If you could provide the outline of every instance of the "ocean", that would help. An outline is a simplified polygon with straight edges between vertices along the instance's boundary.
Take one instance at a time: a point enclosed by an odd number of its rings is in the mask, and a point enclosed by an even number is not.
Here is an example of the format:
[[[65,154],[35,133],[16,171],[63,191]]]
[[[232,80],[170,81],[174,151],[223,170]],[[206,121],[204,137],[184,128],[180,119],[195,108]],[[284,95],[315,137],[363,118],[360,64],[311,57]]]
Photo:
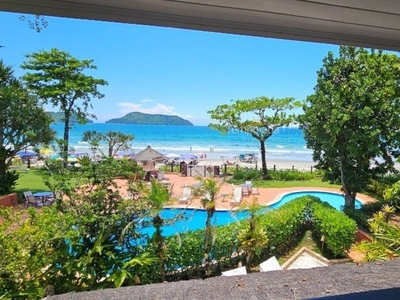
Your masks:
[[[70,147],[79,152],[84,152],[91,153],[88,144],[82,141],[83,132],[91,130],[95,130],[99,132],[118,131],[127,134],[133,134],[135,137],[131,144],[131,149],[137,153],[145,148],[149,145],[154,149],[164,154],[172,152],[178,154],[183,154],[190,153],[194,154],[205,153],[207,158],[219,160],[222,157],[232,157],[247,153],[256,153],[260,159],[260,149],[259,142],[248,134],[233,130],[226,135],[223,135],[217,131],[204,126],[178,126],[117,124],[95,123],[81,125],[77,124],[73,125],[70,131]],[[279,128],[266,142],[267,158],[273,159],[312,162],[312,151],[306,148],[306,143],[303,136],[302,130],[296,127]],[[57,138],[62,138],[63,134],[63,123],[56,123],[51,126],[57,133]]]

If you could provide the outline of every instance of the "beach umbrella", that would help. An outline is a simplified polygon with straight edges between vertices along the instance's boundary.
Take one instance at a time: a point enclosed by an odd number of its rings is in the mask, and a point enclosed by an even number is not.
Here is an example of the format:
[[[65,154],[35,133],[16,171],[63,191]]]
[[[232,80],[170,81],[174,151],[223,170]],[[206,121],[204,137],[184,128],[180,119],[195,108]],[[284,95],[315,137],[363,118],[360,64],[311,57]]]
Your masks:
[[[48,154],[53,153],[53,150],[48,148],[43,148],[45,149],[41,149],[40,152],[40,153],[45,155]]]
[[[30,157],[38,156],[37,155],[37,153],[29,151],[20,151],[15,154],[21,158]]]
[[[181,154],[179,157],[179,159],[184,160],[196,160],[199,158],[196,155],[192,154]]]

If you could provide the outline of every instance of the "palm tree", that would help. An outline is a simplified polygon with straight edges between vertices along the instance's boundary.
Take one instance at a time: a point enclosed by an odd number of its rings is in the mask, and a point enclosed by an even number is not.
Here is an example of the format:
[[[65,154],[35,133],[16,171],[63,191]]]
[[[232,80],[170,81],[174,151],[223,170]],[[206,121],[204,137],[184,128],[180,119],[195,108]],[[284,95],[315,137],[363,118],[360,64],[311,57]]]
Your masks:
[[[165,263],[167,259],[167,250],[165,244],[165,238],[162,234],[162,227],[165,223],[165,220],[161,217],[161,212],[163,209],[165,204],[170,200],[170,196],[168,190],[161,184],[154,180],[151,183],[151,187],[147,194],[142,197],[147,206],[149,215],[151,218],[151,222],[155,229],[155,232],[152,237],[152,241],[156,247],[155,253],[159,260],[159,271],[161,276],[161,280],[165,282]]]
[[[205,179],[201,179],[200,194],[202,198],[201,203],[203,207],[207,213],[205,233],[204,240],[204,261],[208,261],[209,259],[212,244],[213,236],[213,228],[211,225],[211,220],[214,214],[216,209],[216,205],[215,201],[218,193],[221,187],[214,179],[207,178]]]

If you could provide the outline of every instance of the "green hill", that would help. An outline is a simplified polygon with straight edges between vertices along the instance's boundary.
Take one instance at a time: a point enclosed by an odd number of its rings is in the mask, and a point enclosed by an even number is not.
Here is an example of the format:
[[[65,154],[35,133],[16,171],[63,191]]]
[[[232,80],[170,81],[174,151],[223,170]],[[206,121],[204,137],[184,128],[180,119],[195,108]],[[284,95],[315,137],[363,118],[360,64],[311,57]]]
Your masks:
[[[61,122],[65,122],[63,121],[64,113],[62,112],[46,112],[53,118],[54,122],[54,123]],[[70,122],[71,124],[78,123],[78,120],[76,115],[72,115],[70,119]],[[93,121],[89,119],[86,119],[86,123],[93,123]]]
[[[111,119],[105,122],[106,123],[132,124],[156,125],[176,125],[193,126],[192,123],[178,116],[165,115],[159,114],[148,114],[137,112],[131,112],[124,116],[125,117]]]

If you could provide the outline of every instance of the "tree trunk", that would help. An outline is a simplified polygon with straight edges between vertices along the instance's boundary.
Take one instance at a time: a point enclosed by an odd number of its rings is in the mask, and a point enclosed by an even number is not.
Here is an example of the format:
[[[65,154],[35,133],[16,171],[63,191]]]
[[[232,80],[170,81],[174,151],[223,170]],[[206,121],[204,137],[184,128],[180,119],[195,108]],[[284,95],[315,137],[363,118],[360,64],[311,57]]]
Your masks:
[[[346,182],[346,178],[344,174],[343,167],[343,163],[341,158],[340,162],[341,166],[340,167],[341,175],[341,179],[342,189],[344,193],[345,201],[345,207],[353,209],[355,209],[355,201],[357,192],[356,191],[352,191]]]
[[[208,261],[209,259],[209,255],[211,248],[212,235],[212,231],[211,220],[213,215],[215,211],[215,206],[211,209],[207,209],[206,229],[205,230],[204,249],[204,262]]]
[[[268,173],[266,161],[266,151],[265,142],[261,141],[260,142],[261,154],[262,166],[262,170],[263,178],[266,179]]]
[[[69,139],[69,124],[70,116],[67,114],[65,114],[64,127],[64,139],[62,153],[63,162],[64,168],[67,168],[68,164],[68,157]]]
[[[153,226],[155,227],[156,231],[154,235],[154,237],[156,245],[156,254],[159,258],[160,259],[159,264],[159,270],[161,278],[161,281],[164,282],[165,280],[165,270],[166,252],[164,240],[165,240],[164,236],[162,235],[162,231],[161,227],[163,226],[164,222],[160,215],[158,213],[153,219]]]

